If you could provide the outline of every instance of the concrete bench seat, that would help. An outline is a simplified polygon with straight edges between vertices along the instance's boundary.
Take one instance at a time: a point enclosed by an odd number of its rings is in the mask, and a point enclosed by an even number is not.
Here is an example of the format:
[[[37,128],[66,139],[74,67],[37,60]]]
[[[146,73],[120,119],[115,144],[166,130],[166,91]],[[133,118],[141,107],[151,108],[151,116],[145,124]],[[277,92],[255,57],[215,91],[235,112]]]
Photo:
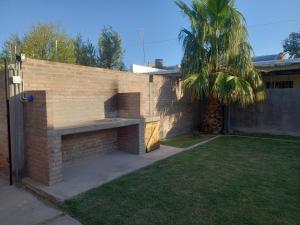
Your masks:
[[[129,126],[135,125],[139,125],[144,122],[143,121],[142,119],[119,118],[108,118],[104,119],[87,122],[84,122],[76,124],[62,125],[53,129],[53,132],[58,135],[64,135],[82,133],[101,130],[110,129]]]

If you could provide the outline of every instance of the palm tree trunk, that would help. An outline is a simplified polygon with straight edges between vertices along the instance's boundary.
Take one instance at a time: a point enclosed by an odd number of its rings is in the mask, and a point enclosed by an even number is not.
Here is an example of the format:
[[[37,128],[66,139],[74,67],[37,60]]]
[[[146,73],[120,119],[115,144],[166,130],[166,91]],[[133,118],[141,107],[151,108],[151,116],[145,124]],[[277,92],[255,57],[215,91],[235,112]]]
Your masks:
[[[209,95],[207,101],[206,109],[205,110],[205,114],[203,120],[203,127],[202,127],[204,132],[207,133],[217,134],[221,132],[222,130],[223,119],[222,106],[220,102],[215,98],[211,95]]]

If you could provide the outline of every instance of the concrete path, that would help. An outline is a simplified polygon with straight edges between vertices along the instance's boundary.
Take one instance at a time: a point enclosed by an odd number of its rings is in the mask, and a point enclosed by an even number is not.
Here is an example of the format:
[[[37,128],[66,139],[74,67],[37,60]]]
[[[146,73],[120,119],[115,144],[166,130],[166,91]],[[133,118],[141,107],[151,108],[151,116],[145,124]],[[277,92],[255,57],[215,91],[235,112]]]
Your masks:
[[[119,177],[164,159],[179,153],[193,149],[193,148],[206,143],[216,138],[215,137],[187,148],[176,148],[162,145],[160,149],[146,154],[136,155],[120,151],[116,151],[94,156],[91,158],[82,159],[69,163],[65,163],[63,173],[64,181],[52,186],[46,186],[36,182],[28,178],[24,179],[23,183],[29,188],[35,191],[53,201],[58,202],[62,202],[79,194],[113,180]]]
[[[46,186],[36,182],[28,178],[23,179],[23,183],[29,188],[41,195],[55,202],[62,202],[79,194],[113,180],[119,177],[151,164],[159,160],[181,152],[183,149],[169,147],[167,146],[162,146],[160,150],[154,151],[148,154],[140,155],[131,154],[120,151],[114,151],[79,160],[73,161],[70,163],[65,163],[64,166],[63,173],[64,181],[60,183],[50,186]]]
[[[80,225],[80,223],[70,217],[65,215],[60,211],[40,200],[27,191],[23,189],[8,185],[8,181],[2,177],[0,177],[0,225],[42,225],[40,224],[48,225]]]

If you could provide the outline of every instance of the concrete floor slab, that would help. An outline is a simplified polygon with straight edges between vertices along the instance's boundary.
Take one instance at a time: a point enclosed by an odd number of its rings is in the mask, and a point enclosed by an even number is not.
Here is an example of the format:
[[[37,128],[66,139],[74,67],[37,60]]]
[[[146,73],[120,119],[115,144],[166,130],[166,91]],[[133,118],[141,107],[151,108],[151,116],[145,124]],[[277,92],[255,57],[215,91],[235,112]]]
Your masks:
[[[52,207],[41,201],[34,196],[30,193],[23,189],[8,185],[8,181],[0,177],[0,225],[35,225],[40,224],[50,219],[58,216],[62,214],[62,212]]]
[[[165,146],[161,146],[160,149],[146,154],[138,155],[130,154],[125,152],[119,151],[110,152],[87,158],[65,163],[64,165],[63,174],[64,179],[63,182],[50,186],[46,186],[36,182],[28,178],[24,178],[23,182],[26,186],[54,201],[60,202],[73,197],[81,193],[113,180],[119,177],[144,167],[162,159],[166,158],[184,151],[184,149]]]
[[[119,177],[144,167],[160,160],[164,159],[182,152],[187,151],[211,141],[219,137],[220,136],[215,136],[215,137],[194,145],[187,148],[178,148],[161,145],[160,149],[151,152],[146,154],[136,155],[120,151],[110,152],[92,156],[92,157],[69,162],[64,164],[63,175],[64,179],[63,182],[50,186],[46,186],[36,182],[28,178],[24,179],[23,182],[27,187],[49,199],[56,202],[62,202],[79,194],[113,180]]]

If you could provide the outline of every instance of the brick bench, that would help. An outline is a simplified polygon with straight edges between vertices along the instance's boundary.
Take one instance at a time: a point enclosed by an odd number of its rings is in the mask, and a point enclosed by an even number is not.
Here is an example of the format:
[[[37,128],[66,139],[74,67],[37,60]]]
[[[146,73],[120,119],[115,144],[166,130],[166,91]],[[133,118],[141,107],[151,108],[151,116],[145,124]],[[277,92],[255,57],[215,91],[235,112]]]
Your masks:
[[[144,123],[142,119],[112,118],[106,119],[91,122],[87,122],[79,124],[57,127],[47,134],[53,137],[52,154],[52,161],[54,162],[53,166],[49,168],[49,185],[63,181],[62,168],[63,170],[63,162],[69,161],[74,159],[83,158],[87,156],[105,151],[110,151],[119,150],[129,152],[127,153],[140,154],[145,153],[144,140]]]
[[[63,162],[105,151],[120,150],[135,154],[140,154],[145,152],[144,134],[144,119],[138,117],[139,113],[132,115],[133,118],[122,118],[131,116],[127,112],[132,105],[130,101],[124,105],[122,99],[118,102],[122,103],[120,113],[112,113],[117,116],[113,118],[104,118],[105,114],[100,114],[99,108],[104,107],[100,95],[95,94],[94,98],[91,97],[94,92],[88,93],[88,97],[79,95],[74,99],[69,99],[69,94],[64,98],[60,97],[61,93],[50,91],[36,91],[29,93],[34,96],[34,101],[29,104],[25,104],[24,110],[25,126],[25,155],[26,161],[25,170],[25,174],[34,180],[50,186],[63,180]],[[106,105],[112,112],[117,108],[106,101]],[[128,98],[137,102],[139,98],[134,98],[135,94],[130,93]],[[95,116],[90,112],[95,109]]]
[[[76,158],[80,158],[91,154],[106,151],[120,150],[135,154],[140,154],[145,152],[144,146],[140,143],[142,140],[140,136],[143,135],[143,123],[141,119],[112,118],[91,122],[57,128],[53,130],[54,134],[61,137],[61,145],[63,161],[68,161]]]

